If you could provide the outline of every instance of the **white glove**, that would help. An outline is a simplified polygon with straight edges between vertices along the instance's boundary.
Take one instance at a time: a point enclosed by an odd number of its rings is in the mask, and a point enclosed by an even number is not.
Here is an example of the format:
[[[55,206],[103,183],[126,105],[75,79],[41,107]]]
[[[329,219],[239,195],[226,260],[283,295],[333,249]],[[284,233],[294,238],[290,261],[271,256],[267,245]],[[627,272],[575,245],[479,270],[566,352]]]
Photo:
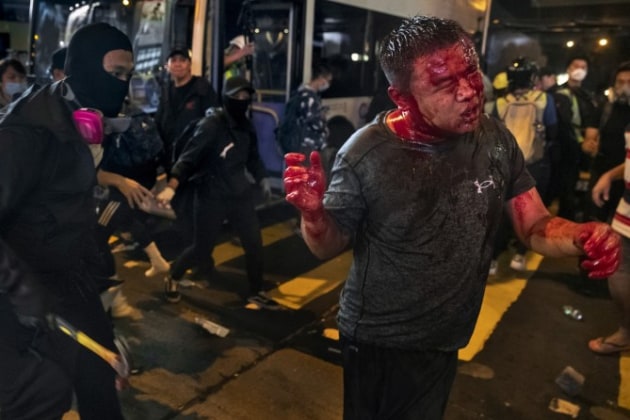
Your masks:
[[[268,178],[263,178],[259,183],[260,186],[264,197],[265,201],[269,201],[271,199],[272,195],[271,187],[270,182]]]
[[[163,204],[167,204],[171,201],[175,194],[175,190],[172,187],[166,186],[161,192],[157,194],[156,198],[158,202],[159,203]]]

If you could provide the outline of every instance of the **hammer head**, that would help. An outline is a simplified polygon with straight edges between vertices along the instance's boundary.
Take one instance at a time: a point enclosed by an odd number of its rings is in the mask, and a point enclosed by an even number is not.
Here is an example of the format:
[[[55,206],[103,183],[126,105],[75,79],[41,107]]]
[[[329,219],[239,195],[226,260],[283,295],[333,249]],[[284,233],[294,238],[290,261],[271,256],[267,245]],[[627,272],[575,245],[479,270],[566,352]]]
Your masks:
[[[114,342],[118,351],[118,362],[115,368],[116,372],[120,377],[125,379],[129,377],[132,366],[132,361],[131,354],[128,343],[122,335],[115,334]]]

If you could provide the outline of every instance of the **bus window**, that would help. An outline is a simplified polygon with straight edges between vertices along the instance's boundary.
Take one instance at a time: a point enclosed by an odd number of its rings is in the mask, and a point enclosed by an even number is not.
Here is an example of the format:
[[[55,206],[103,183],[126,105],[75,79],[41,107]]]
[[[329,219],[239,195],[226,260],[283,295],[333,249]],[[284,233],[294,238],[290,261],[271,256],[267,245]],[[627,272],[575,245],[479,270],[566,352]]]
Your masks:
[[[376,56],[376,43],[390,31],[400,24],[400,18],[372,11],[362,8],[354,7],[328,1],[320,1],[316,10],[313,55],[313,63],[322,62],[328,63],[332,69],[334,78],[330,88],[322,96],[330,98],[372,95],[376,89],[379,68]]]
[[[193,0],[177,0],[173,13],[171,29],[169,49],[176,46],[181,47],[191,48],[192,44],[192,30],[194,17],[195,1]]]
[[[256,6],[254,10],[255,27],[253,31],[253,40],[255,44],[255,52],[253,64],[253,81],[262,100],[267,100],[285,102],[286,94],[289,89],[288,75],[290,70],[289,59],[290,38],[293,32],[290,27],[291,17],[291,6],[287,4],[278,4],[273,7]]]

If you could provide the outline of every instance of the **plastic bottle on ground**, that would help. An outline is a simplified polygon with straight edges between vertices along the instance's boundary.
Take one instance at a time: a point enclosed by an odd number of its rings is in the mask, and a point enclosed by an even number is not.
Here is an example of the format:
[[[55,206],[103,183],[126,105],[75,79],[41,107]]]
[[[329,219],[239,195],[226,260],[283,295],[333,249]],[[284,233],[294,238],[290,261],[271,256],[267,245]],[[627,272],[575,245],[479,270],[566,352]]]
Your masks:
[[[221,325],[215,323],[205,318],[195,317],[194,319],[195,323],[199,325],[210,333],[217,336],[221,337],[225,337],[230,333],[229,329]]]
[[[564,305],[563,308],[563,313],[567,316],[571,318],[579,321],[583,320],[583,315],[580,310],[569,305]]]

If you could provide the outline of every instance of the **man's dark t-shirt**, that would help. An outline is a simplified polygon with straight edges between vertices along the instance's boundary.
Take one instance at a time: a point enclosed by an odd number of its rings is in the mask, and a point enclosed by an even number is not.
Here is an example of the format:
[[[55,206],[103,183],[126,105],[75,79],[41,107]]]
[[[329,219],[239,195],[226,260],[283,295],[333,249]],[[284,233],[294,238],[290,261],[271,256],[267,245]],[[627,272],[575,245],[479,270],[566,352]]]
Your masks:
[[[191,79],[189,82],[184,85],[179,87],[171,86],[171,93],[172,103],[173,109],[180,110],[183,106],[185,101],[189,95],[194,85],[195,79]]]
[[[500,122],[485,116],[475,131],[431,146],[405,142],[393,134],[384,124],[384,112],[377,119],[354,134],[338,153],[324,204],[338,225],[354,238],[354,259],[341,298],[338,320],[340,331],[344,336],[362,343],[401,349],[453,351],[466,345],[472,333],[481,305],[497,227],[506,201],[534,187],[535,183],[525,168],[523,157],[514,138]]]

